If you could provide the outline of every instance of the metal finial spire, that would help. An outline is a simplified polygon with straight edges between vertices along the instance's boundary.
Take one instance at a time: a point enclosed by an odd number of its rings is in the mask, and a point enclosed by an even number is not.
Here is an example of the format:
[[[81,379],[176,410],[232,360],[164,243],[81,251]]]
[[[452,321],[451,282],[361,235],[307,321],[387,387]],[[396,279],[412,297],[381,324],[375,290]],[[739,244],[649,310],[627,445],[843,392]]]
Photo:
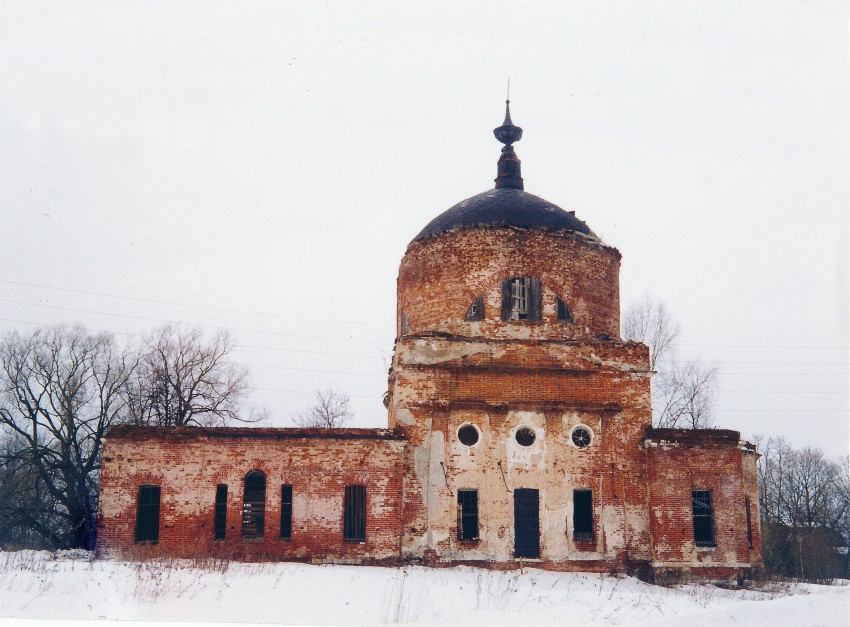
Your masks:
[[[505,118],[502,126],[496,128],[493,132],[497,140],[504,144],[498,164],[497,176],[495,180],[497,189],[502,188],[525,189],[521,175],[521,163],[514,150],[512,144],[522,139],[522,128],[515,126],[512,122],[510,115],[510,102],[509,95],[510,83],[509,79],[508,84],[508,97],[506,101],[506,109]]]

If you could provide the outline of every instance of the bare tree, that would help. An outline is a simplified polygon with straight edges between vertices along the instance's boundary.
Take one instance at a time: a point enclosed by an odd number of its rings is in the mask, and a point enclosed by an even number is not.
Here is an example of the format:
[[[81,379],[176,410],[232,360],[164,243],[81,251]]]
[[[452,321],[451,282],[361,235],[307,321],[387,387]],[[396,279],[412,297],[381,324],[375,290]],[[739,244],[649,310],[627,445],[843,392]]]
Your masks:
[[[247,416],[242,411],[242,404],[249,390],[249,378],[248,369],[228,361],[234,345],[229,331],[220,331],[208,339],[199,329],[175,325],[167,325],[157,330],[146,341],[140,351],[139,366],[129,385],[131,419],[134,424],[164,426],[220,426],[232,421],[255,422],[265,417],[265,411],[250,410]]]
[[[127,418],[125,386],[135,366],[135,360],[128,352],[117,349],[111,335],[89,334],[82,326],[39,329],[27,337],[12,332],[0,341],[0,427],[5,435],[6,447],[2,455],[5,487],[13,479],[15,487],[3,499],[7,518],[37,534],[52,546],[91,548],[95,537],[97,488],[100,472],[102,439],[109,426]]]
[[[759,495],[765,563],[774,573],[810,579],[821,579],[847,575],[847,557],[836,550],[840,545],[846,547],[850,541],[850,485],[846,457],[837,462],[828,460],[820,450],[811,448],[795,449],[783,437],[767,438],[756,436],[761,454],[758,467]]]
[[[315,403],[307,410],[291,416],[296,425],[306,428],[337,428],[342,426],[354,416],[350,408],[350,400],[348,396],[331,388],[324,390],[315,390]]]
[[[677,362],[673,345],[680,332],[680,325],[672,318],[664,304],[657,297],[645,295],[642,300],[627,311],[623,319],[622,334],[624,338],[646,344],[650,350],[650,370],[656,373],[652,383],[652,398],[654,422],[656,426],[666,428],[709,428],[712,424],[712,412],[715,399],[717,369],[707,368],[695,361]]]
[[[644,343],[650,348],[650,370],[655,371],[657,366],[672,352],[672,346],[680,332],[680,325],[675,322],[667,311],[665,304],[656,297],[646,294],[640,302],[633,306],[627,311],[622,324],[622,334],[624,338]]]
[[[689,361],[680,365],[673,360],[670,370],[656,375],[658,384],[658,399],[660,403],[657,422],[658,426],[664,428],[709,428],[712,424],[712,411],[714,403],[716,387],[716,368],[705,368],[697,362]]]

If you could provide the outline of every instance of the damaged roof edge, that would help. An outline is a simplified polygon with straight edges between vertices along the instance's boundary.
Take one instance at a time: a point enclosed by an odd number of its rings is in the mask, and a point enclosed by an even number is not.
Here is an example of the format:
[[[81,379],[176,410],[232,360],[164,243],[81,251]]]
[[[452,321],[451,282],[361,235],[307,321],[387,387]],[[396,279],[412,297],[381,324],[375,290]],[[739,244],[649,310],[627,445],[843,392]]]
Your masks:
[[[724,429],[697,429],[675,428],[661,428],[647,427],[644,442],[645,446],[672,445],[697,446],[704,445],[710,447],[732,447],[747,451],[756,451],[755,445],[742,439],[739,431]]]
[[[110,428],[106,435],[107,438],[122,439],[165,439],[244,438],[271,439],[333,439],[354,440],[358,439],[371,440],[406,440],[406,437],[392,430],[380,428],[307,428],[295,427],[289,428],[229,427],[162,427],[127,425],[117,425]]]

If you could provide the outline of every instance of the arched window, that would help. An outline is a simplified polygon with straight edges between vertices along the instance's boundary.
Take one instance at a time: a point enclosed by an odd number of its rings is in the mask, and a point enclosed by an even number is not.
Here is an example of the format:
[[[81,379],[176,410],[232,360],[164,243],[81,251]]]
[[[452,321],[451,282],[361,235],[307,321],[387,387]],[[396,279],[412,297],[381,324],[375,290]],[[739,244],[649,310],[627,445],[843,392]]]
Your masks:
[[[573,315],[571,311],[567,305],[561,298],[557,298],[557,320],[561,322],[574,323],[574,319]]]
[[[484,319],[484,304],[483,295],[480,295],[472,301],[466,313],[465,318],[466,321],[479,321]]]
[[[541,303],[542,293],[541,280],[531,277],[517,277],[503,280],[502,291],[502,320],[506,322],[511,321],[540,322],[542,311]]]
[[[246,539],[263,539],[264,531],[266,482],[266,477],[264,473],[254,469],[246,475],[244,482],[242,521],[242,537]]]

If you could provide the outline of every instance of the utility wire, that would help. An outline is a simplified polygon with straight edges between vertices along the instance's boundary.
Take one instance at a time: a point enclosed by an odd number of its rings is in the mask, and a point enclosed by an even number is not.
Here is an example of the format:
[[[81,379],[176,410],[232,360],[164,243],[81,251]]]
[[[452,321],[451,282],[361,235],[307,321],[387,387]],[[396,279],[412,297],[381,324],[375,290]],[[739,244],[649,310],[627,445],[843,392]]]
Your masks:
[[[314,339],[367,344],[386,345],[387,342],[364,340],[359,340],[351,338],[339,338],[327,336],[317,336],[297,334],[274,331],[244,328],[240,327],[230,327],[200,323],[193,323],[194,325],[219,330],[229,330],[242,332],[308,339]],[[128,319],[141,320],[163,324],[174,324],[178,321],[171,320],[91,310],[66,307],[55,305],[39,304],[0,298],[0,302],[10,303],[31,306],[98,315],[103,315]]]
[[[139,302],[143,302],[162,305],[176,306],[214,311],[219,311],[229,313],[239,313],[286,319],[309,320],[326,320],[344,324],[393,328],[394,325],[350,320],[343,320],[329,316],[321,316],[313,317],[288,315],[262,311],[191,304],[182,302],[153,299],[68,288],[0,279],[0,283],[5,284],[79,294]]]

